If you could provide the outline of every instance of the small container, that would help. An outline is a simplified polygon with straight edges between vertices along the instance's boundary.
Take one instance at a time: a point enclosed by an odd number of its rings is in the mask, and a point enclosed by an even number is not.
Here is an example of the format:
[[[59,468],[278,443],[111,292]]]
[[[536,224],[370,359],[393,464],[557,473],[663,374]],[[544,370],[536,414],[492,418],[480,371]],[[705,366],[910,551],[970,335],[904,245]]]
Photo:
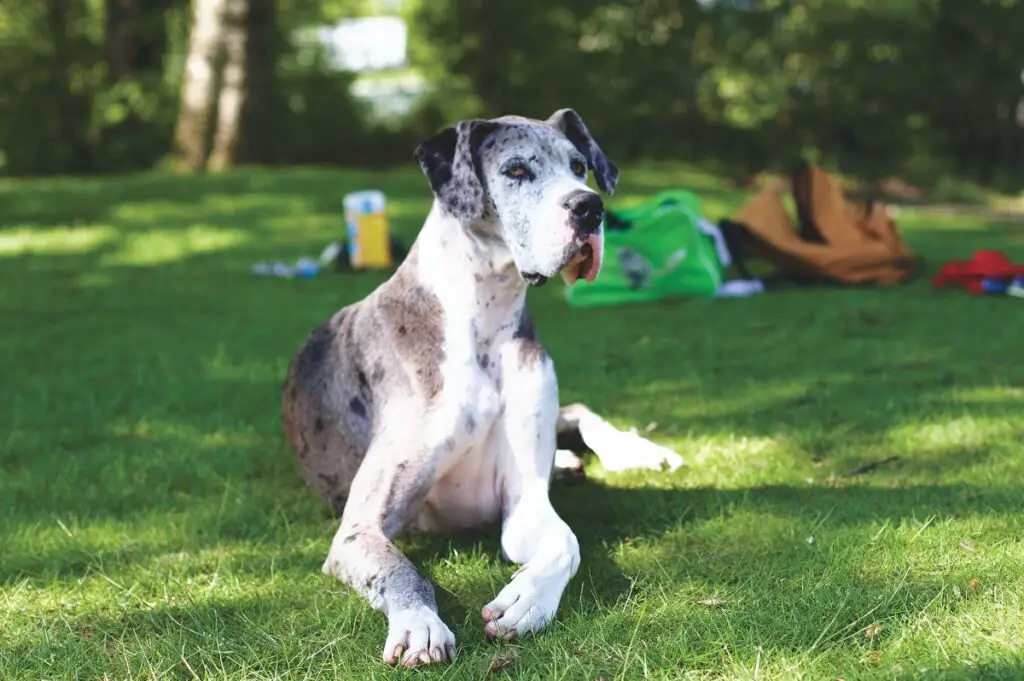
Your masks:
[[[347,194],[343,200],[347,230],[350,262],[353,269],[386,269],[392,267],[392,262],[385,195],[380,190],[364,190]]]

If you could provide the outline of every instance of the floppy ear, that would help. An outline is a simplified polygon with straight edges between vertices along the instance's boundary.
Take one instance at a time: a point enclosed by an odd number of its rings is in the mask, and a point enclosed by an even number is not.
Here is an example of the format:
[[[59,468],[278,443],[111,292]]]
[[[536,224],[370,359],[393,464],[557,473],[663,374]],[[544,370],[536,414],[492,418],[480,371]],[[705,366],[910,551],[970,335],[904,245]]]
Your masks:
[[[563,133],[586,158],[589,168],[593,171],[599,187],[602,191],[609,195],[613,194],[618,181],[619,173],[618,168],[604,153],[600,147],[592,137],[579,115],[571,107],[557,110],[546,122]]]
[[[447,212],[461,221],[472,221],[480,219],[485,211],[485,184],[479,158],[480,145],[489,133],[497,128],[499,124],[481,119],[472,119],[462,121],[427,140],[416,148],[414,155],[427,178],[432,191]]]

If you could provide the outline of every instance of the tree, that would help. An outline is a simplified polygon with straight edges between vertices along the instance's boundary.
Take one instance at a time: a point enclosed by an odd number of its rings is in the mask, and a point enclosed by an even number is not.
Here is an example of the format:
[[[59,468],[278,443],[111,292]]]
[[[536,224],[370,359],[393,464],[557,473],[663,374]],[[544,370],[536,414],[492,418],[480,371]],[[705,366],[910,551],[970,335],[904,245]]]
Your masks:
[[[239,162],[263,160],[263,146],[255,142],[265,136],[268,118],[261,114],[269,106],[278,51],[274,0],[193,0],[193,18],[181,91],[181,103],[175,139],[178,155],[185,169],[191,171],[227,169]],[[254,141],[245,143],[248,136]]]
[[[140,74],[161,73],[163,68],[163,60],[167,47],[167,29],[165,11],[173,4],[171,0],[105,0],[105,43],[108,74],[111,81],[116,82],[136,77]]]
[[[227,169],[236,162],[242,130],[242,114],[248,88],[247,37],[249,0],[224,0],[220,39],[223,52],[216,122],[211,152],[208,161],[208,167],[215,171]]]
[[[193,16],[181,89],[181,102],[175,138],[176,147],[182,163],[187,170],[198,171],[206,168],[209,132],[217,88],[217,76],[224,11],[227,0],[193,0]]]

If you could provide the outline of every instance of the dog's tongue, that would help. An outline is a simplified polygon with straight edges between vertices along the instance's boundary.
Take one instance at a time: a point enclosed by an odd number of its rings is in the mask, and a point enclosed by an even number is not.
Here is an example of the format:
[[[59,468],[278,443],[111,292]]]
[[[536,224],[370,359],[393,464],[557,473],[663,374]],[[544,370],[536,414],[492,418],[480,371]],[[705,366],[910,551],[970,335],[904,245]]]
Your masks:
[[[561,272],[561,276],[566,283],[571,285],[580,279],[584,279],[589,283],[594,282],[599,274],[603,259],[603,232],[598,232],[590,236],[577,255]]]

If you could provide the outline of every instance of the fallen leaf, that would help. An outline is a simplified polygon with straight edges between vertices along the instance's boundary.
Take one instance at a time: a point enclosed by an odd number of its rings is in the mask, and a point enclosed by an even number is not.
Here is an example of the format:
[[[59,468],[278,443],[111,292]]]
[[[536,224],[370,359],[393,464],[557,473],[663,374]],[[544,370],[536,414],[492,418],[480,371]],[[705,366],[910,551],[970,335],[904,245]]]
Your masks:
[[[490,665],[490,672],[494,673],[515,664],[517,660],[515,655],[511,653],[503,653],[495,656]]]
[[[880,664],[881,662],[881,654],[877,651],[873,651],[872,654],[872,658],[876,664]]]
[[[878,624],[873,624],[864,629],[863,634],[865,637],[873,639],[878,636],[882,629],[882,625]]]
[[[979,580],[977,579],[971,579],[968,583],[969,588],[973,591],[977,591],[979,586]]]
[[[710,607],[723,607],[726,603],[725,601],[717,599],[704,599],[696,601],[698,604]]]

